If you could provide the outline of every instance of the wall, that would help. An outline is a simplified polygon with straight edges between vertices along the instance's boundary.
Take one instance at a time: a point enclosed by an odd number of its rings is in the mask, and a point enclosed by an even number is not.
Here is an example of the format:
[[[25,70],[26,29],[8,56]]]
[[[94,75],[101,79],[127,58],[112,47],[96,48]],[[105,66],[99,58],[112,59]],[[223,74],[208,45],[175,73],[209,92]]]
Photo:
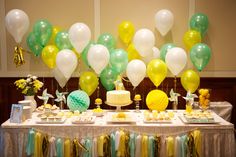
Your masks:
[[[156,45],[159,49],[163,43],[173,42],[179,46],[184,47],[182,40],[184,34],[188,29],[188,20],[194,12],[202,12],[208,15],[210,23],[208,33],[203,41],[209,45],[212,49],[213,54],[209,64],[200,75],[202,77],[236,77],[236,63],[234,60],[236,56],[234,52],[234,39],[236,35],[236,21],[233,20],[236,13],[236,0],[227,0],[223,1],[219,0],[206,0],[202,1],[190,0],[131,0],[128,1],[124,0],[67,0],[69,1],[43,0],[40,1],[36,0],[27,1],[29,0],[0,0],[0,47],[1,45],[0,54],[1,63],[0,66],[0,77],[5,77],[24,76],[29,73],[32,73],[39,76],[52,76],[50,70],[43,64],[41,58],[37,58],[30,54],[25,54],[26,64],[18,68],[16,68],[13,62],[13,51],[15,44],[13,39],[5,29],[4,20],[5,15],[10,9],[17,8],[24,10],[28,15],[30,19],[30,32],[36,20],[44,18],[48,19],[53,25],[68,29],[74,22],[84,22],[89,26],[93,34],[93,40],[96,40],[100,33],[108,32],[113,34],[117,38],[117,29],[119,23],[125,20],[130,20],[135,26],[137,30],[144,27],[151,29],[155,33],[156,39]],[[174,13],[175,21],[172,31],[163,38],[155,28],[154,21],[154,16],[157,11],[164,8],[169,9]],[[81,63],[73,76],[79,76],[79,72],[86,70],[86,67]],[[117,40],[117,47],[125,48],[119,40],[118,38]],[[26,49],[28,49],[25,41],[27,34],[23,41],[22,46]],[[194,68],[189,59],[187,68]]]

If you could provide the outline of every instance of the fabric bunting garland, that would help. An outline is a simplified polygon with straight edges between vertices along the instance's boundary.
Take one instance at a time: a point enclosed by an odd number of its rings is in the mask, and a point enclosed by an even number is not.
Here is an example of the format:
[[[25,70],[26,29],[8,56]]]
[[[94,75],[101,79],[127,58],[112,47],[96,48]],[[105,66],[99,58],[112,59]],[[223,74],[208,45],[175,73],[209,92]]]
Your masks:
[[[161,153],[165,153],[167,157],[185,157],[189,156],[194,157],[201,157],[201,131],[199,130],[188,131],[174,135],[151,135],[134,132],[122,129],[107,134],[103,134],[97,137],[93,137],[79,138],[74,137],[73,139],[62,137],[56,137],[50,136],[46,133],[35,129],[29,129],[28,133],[28,137],[26,145],[26,156],[42,157],[46,156],[53,157],[55,156],[60,157],[160,157]]]

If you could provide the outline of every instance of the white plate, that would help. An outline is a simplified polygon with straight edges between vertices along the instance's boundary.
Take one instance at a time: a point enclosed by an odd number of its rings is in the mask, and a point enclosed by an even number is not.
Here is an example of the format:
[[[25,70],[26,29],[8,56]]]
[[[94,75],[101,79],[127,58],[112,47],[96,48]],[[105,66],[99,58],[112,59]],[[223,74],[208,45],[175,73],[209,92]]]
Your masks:
[[[66,118],[63,118],[59,121],[60,120],[56,121],[46,120],[45,122],[44,120],[42,121],[41,119],[37,118],[36,123],[39,124],[63,124],[66,120]]]
[[[215,119],[188,119],[183,116],[179,116],[179,117],[184,123],[189,124],[216,124],[220,123],[220,121],[213,117]]]
[[[76,117],[72,119],[72,123],[75,124],[91,124],[95,123],[96,116],[91,116],[91,119],[87,121],[80,120],[80,118],[83,119],[84,117]]]

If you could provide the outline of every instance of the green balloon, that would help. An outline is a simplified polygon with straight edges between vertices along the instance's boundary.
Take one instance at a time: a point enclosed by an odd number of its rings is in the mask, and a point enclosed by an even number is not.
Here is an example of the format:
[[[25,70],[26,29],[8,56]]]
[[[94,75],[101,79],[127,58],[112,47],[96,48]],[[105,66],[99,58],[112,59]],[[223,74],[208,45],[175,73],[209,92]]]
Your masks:
[[[103,33],[105,34],[101,34],[98,39],[97,43],[100,44],[105,45],[103,46],[108,47],[106,48],[110,51],[114,49],[115,49],[116,45],[116,43],[115,39],[112,35],[108,33]]]
[[[40,43],[39,44],[37,38],[36,38],[34,33],[33,32],[29,32],[31,33],[27,36],[27,44],[29,48],[35,56],[38,56],[36,57],[40,56],[43,48]]]
[[[160,52],[160,59],[164,61],[165,63],[165,58],[168,50],[172,48],[176,47],[176,45],[172,43],[168,43],[166,44],[165,44],[161,47]]]
[[[60,50],[65,49],[72,49],[73,47],[69,39],[69,35],[67,31],[60,31],[62,32],[58,32],[55,38],[55,41],[56,45]]]
[[[116,72],[120,74],[125,71],[128,63],[128,54],[125,50],[121,49],[116,49],[112,51],[110,57],[110,63],[112,67]]]
[[[81,90],[76,90],[72,92],[68,95],[67,100],[67,105],[71,111],[73,111],[77,110],[81,112],[83,112],[87,110],[90,104],[90,99],[86,92],[85,92]]]
[[[49,41],[52,34],[52,25],[46,20],[41,20],[37,21],[34,25],[33,30],[33,32],[38,41],[43,47],[47,45],[48,41]]]
[[[211,57],[211,50],[207,45],[202,43],[199,43],[195,45],[191,48],[190,53],[190,57],[191,61],[195,67],[196,67],[198,71],[202,71],[205,68],[209,61]]]
[[[112,69],[112,68],[108,66],[109,67],[107,67],[102,71],[100,75],[100,79],[102,84],[105,88],[105,89],[109,91],[114,89],[115,88],[114,81],[117,79],[118,73]]]
[[[197,13],[193,15],[190,20],[190,27],[192,30],[196,30],[196,31],[200,32],[202,37],[205,35],[208,29],[209,21],[208,23],[208,18],[205,14],[201,13]]]
[[[89,63],[88,62],[87,55],[89,50],[91,46],[95,45],[95,42],[91,41],[89,43],[84,49],[81,54],[82,55],[82,59],[85,64],[89,67],[90,67]]]

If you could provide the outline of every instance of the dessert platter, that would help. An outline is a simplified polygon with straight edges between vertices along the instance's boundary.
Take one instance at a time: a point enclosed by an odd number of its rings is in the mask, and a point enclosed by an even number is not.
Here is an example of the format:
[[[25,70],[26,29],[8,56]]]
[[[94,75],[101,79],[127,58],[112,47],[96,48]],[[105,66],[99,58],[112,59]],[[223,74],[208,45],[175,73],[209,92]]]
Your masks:
[[[143,122],[146,123],[172,123],[172,119],[173,120],[175,116],[173,111],[169,111],[167,112],[163,111],[159,112],[155,110],[151,111],[144,111],[143,114]]]
[[[106,122],[109,123],[130,123],[135,124],[136,122],[135,114],[134,116],[132,113],[128,113],[127,111],[127,113],[123,112],[115,112],[117,113],[113,113],[107,114],[106,118]]]
[[[189,113],[190,112],[185,112],[179,115],[179,117],[184,123],[195,124],[213,124],[220,123],[220,121],[215,117],[215,113],[212,113],[214,112],[208,110],[204,111],[200,110],[195,110],[193,111]]]
[[[58,106],[49,104],[44,104],[46,105],[42,105],[37,108],[36,109],[37,112],[41,112],[48,111],[48,110],[55,111],[60,109]]]
[[[53,113],[48,113],[38,114],[37,118],[36,119],[36,123],[41,124],[61,124],[65,122],[66,121],[66,117],[62,116],[58,115],[60,114],[55,113],[51,112]]]
[[[96,116],[94,116],[90,113],[92,112],[82,112],[81,114],[77,116],[73,116],[71,120],[72,124],[91,124],[95,123]]]

